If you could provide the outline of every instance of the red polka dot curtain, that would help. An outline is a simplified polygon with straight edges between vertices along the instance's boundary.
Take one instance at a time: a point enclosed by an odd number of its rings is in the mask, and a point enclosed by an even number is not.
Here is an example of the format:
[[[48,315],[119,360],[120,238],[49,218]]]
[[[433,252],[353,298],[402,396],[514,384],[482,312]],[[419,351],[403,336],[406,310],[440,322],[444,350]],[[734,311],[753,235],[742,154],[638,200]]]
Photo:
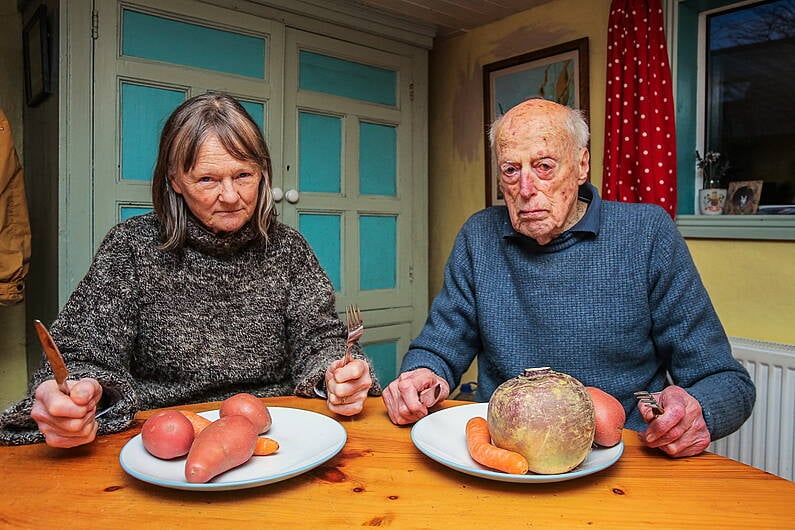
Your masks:
[[[666,48],[661,4],[660,0],[613,0],[610,9],[608,35],[604,169],[602,198],[626,202],[657,203],[675,218],[676,206],[676,138],[671,76]]]

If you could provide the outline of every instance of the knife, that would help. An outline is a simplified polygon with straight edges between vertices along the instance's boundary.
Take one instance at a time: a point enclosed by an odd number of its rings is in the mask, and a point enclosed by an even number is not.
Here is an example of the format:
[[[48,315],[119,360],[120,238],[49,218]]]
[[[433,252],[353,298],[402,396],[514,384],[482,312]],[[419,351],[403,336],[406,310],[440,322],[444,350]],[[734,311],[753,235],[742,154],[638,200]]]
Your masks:
[[[70,395],[69,389],[65,382],[68,376],[68,370],[61,354],[51,335],[42,322],[38,320],[34,320],[34,327],[52,370],[59,389],[63,393],[68,396]],[[95,419],[97,419],[113,409],[115,404],[95,414]]]
[[[68,370],[61,354],[51,335],[41,321],[33,320],[34,327],[52,370],[59,389],[64,394],[69,395],[69,389],[65,382],[68,376]]]

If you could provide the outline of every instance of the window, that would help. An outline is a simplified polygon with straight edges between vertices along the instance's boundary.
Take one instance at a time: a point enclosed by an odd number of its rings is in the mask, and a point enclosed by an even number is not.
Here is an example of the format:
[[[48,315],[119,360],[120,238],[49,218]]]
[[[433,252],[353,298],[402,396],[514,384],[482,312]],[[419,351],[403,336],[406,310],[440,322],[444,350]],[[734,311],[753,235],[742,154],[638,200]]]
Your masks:
[[[795,0],[777,0],[733,8],[706,15],[706,90],[704,151],[718,151],[731,163],[726,177],[729,182],[761,180],[763,184],[760,202],[760,212],[774,212],[795,203],[795,101]]]
[[[795,212],[795,108],[795,79],[791,72],[795,71],[795,0],[744,1],[710,0],[684,0],[677,4],[675,71],[676,77],[679,223],[685,236],[795,239],[795,216],[781,215]],[[695,152],[718,151],[731,163],[723,185],[733,182],[763,180],[758,216],[720,216],[710,219],[697,219],[695,199],[700,182],[695,169]],[[705,232],[688,232],[688,227],[697,225],[712,227]]]

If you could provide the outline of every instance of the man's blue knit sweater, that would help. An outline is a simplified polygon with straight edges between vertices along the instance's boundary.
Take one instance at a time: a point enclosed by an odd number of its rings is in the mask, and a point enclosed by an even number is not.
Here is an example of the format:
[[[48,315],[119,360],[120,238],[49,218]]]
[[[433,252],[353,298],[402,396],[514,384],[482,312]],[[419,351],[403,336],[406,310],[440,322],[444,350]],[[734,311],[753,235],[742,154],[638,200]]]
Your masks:
[[[660,391],[667,385],[666,375],[699,400],[713,441],[738,429],[751,413],[756,392],[745,368],[732,357],[729,343],[686,246],[671,218],[658,206],[602,201],[591,184],[580,187],[580,197],[590,203],[586,215],[571,229],[543,246],[513,230],[506,207],[492,207],[473,214],[460,231],[446,267],[443,287],[433,303],[426,325],[403,359],[401,372],[427,366],[455,388],[475,356],[478,360],[478,399],[486,402],[499,384],[522,373],[525,368],[547,366],[575,377],[585,385],[598,387],[620,399],[627,413],[626,428],[645,430],[632,393],[639,390]]]

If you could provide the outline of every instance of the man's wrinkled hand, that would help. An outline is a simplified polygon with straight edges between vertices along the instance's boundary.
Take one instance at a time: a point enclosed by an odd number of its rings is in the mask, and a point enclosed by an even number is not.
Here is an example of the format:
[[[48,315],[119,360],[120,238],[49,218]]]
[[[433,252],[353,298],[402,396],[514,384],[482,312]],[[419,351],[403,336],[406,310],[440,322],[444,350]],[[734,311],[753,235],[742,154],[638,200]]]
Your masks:
[[[428,407],[420,401],[420,395],[422,391],[433,387],[438,384],[440,385],[440,393],[437,402],[448,398],[450,390],[447,381],[426,368],[421,368],[402,373],[383,390],[382,397],[391,421],[397,425],[412,424],[428,414]]]
[[[695,398],[682,388],[678,386],[669,386],[662,391],[656,399],[666,412],[655,417],[651,408],[642,403],[637,403],[644,420],[648,423],[647,429],[639,434],[640,440],[647,446],[660,449],[671,457],[684,457],[698,455],[709,446],[711,439],[702,411],[701,405]]]

